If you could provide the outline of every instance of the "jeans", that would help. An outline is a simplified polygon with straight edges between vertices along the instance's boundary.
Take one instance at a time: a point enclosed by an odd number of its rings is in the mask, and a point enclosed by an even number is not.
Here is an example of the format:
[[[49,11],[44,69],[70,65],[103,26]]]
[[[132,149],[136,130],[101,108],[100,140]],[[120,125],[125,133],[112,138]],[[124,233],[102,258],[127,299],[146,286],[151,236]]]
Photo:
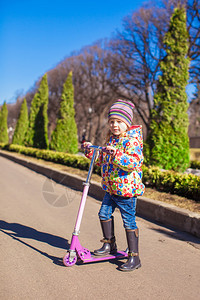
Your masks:
[[[136,215],[136,207],[137,197],[133,197],[129,198],[116,195],[110,195],[107,191],[103,199],[101,207],[98,214],[101,221],[102,220],[109,220],[111,217],[116,207],[118,207],[120,211],[122,217],[124,228],[133,230],[137,229],[136,220],[135,213]]]

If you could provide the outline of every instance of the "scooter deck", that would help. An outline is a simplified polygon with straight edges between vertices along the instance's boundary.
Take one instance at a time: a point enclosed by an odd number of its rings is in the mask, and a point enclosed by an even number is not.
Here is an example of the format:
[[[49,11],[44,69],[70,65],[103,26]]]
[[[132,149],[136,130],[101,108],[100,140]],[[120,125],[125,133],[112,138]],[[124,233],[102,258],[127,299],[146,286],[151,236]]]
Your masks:
[[[83,263],[94,262],[108,260],[124,258],[128,257],[128,253],[127,253],[123,251],[118,251],[114,254],[108,254],[104,256],[97,256],[91,253],[91,257],[89,258],[83,258],[82,256],[81,260]]]

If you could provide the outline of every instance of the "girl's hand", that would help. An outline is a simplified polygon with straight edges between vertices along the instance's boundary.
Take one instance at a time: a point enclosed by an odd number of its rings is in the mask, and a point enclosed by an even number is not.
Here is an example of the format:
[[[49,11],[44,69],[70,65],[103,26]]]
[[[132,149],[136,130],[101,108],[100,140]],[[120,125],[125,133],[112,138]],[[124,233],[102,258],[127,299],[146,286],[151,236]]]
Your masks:
[[[84,142],[81,147],[83,148],[86,154],[88,154],[92,152],[92,149],[87,148],[87,146],[91,146],[93,144],[89,142]]]
[[[106,149],[106,151],[107,149],[109,153],[110,151],[110,154],[113,158],[115,156],[117,149],[111,146],[107,146]]]
[[[93,144],[89,142],[85,142],[82,144],[83,148],[87,148],[85,147],[90,146]]]

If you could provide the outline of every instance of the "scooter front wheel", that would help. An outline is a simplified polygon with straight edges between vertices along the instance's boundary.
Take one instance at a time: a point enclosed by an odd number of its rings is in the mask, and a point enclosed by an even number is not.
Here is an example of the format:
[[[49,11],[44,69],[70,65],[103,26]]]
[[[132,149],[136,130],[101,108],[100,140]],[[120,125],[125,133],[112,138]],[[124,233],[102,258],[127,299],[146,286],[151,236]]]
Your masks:
[[[75,264],[77,261],[77,256],[75,256],[71,261],[70,257],[70,253],[67,253],[63,258],[63,263],[66,267],[70,267],[74,265],[75,265]]]

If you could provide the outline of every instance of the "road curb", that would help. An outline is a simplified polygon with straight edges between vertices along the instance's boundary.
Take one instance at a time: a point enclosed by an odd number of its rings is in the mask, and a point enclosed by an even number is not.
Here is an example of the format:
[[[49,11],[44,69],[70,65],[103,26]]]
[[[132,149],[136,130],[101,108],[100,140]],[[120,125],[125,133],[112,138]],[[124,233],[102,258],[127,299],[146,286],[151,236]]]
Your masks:
[[[150,199],[142,196],[138,197],[137,206],[137,214],[143,217],[148,218],[161,223],[186,232],[191,234],[197,237],[200,237],[200,214],[192,212],[188,210],[176,207],[176,206],[159,201]],[[19,158],[11,154],[6,153],[1,150],[0,152],[0,156],[6,158],[24,166],[53,180],[64,185],[72,188],[76,190],[82,191],[83,184],[83,178],[79,176],[66,172],[60,171],[51,167],[45,166],[39,163],[34,163],[28,159]],[[101,201],[104,195],[104,192],[101,187],[101,184],[93,181],[91,183],[89,191],[89,195],[94,198]]]

